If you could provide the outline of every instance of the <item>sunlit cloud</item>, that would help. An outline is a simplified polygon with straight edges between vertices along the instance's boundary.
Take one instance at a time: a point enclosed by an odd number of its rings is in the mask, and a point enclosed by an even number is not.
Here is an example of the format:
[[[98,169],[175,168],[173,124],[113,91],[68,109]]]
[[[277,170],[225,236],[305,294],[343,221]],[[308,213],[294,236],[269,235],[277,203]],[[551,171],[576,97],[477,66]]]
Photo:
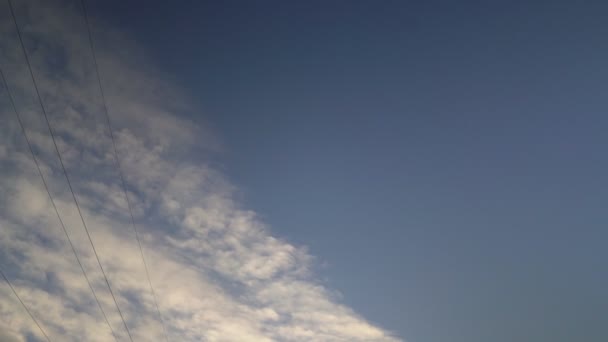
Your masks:
[[[335,292],[323,286],[314,275],[313,258],[305,248],[276,237],[255,213],[235,201],[237,188],[205,158],[221,152],[221,145],[201,121],[190,120],[186,114],[199,115],[180,89],[169,82],[149,64],[128,38],[95,21],[102,75],[128,189],[159,306],[170,341],[399,341],[389,332],[369,322],[339,301]],[[40,88],[84,217],[134,341],[163,341],[163,331],[148,284],[114,163],[108,129],[102,113],[80,10],[76,5],[52,5],[42,2],[16,5],[17,14]],[[111,336],[59,224],[8,101],[2,89],[0,133],[0,265],[47,334],[55,341],[111,341]],[[4,7],[0,12],[2,35],[0,65],[5,71],[42,169],[65,225],[111,324],[120,340],[128,338],[90,247],[40,113],[10,17]],[[42,335],[3,282],[0,286],[0,341],[40,340]]]

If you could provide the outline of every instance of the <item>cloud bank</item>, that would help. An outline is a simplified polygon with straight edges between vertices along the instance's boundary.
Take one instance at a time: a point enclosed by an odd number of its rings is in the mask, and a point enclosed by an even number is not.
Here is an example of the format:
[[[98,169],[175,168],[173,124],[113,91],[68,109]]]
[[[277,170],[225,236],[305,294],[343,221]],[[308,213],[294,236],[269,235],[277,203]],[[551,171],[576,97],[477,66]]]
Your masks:
[[[235,199],[238,191],[211,161],[221,146],[207,129],[187,118],[199,115],[179,88],[166,81],[167,77],[146,64],[144,56],[126,37],[94,21],[101,71],[127,186],[159,305],[170,341],[400,341],[397,337],[369,322],[338,301],[338,295],[320,284],[312,273],[313,259],[305,249],[275,237],[254,212],[243,208]],[[117,173],[113,163],[112,146],[101,105],[85,29],[78,2],[53,4],[42,1],[16,4],[16,12],[39,86],[89,230],[134,341],[163,341],[163,331],[149,288]],[[58,222],[3,88],[0,103],[0,265],[52,341],[112,341],[111,336]],[[120,342],[129,340],[88,242],[37,103],[7,5],[3,3],[0,16],[2,35],[0,65],[5,73],[52,194],[94,288]],[[0,341],[35,341],[44,338],[4,282],[0,284]]]

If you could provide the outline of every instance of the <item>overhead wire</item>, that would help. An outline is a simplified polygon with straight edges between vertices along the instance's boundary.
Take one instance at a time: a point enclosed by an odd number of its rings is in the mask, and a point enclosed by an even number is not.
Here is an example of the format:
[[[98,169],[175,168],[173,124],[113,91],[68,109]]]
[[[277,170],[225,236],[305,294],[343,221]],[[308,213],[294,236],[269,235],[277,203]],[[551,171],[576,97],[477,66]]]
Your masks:
[[[48,342],[52,342],[51,341],[49,337],[36,319],[22,300],[9,280],[1,269],[0,270],[0,274],[8,285],[12,291],[15,296],[21,304],[25,310],[34,322],[44,336]]]
[[[6,90],[9,100],[14,112],[34,162],[39,175],[41,178],[45,189],[48,195],[52,206],[68,242],[91,291],[98,306],[115,340],[117,341],[116,335],[98,298],[95,292],[91,282],[76,251],[75,247],[68,233],[65,225],[56,205],[48,185],[35,154],[24,124],[20,116],[9,88],[8,83],[0,66],[0,77],[2,80],[3,85]]]
[[[90,22],[88,16],[85,0],[81,0],[84,20],[86,25],[91,52],[99,90],[103,108],[113,148],[113,155],[116,167],[119,175],[127,206],[130,216],[131,224],[133,228],[139,249],[148,282],[153,299],[163,331],[165,339],[168,342],[168,338],[165,325],[158,303],[154,288],[152,284],[148,267],[146,262],[142,245],[138,230],[137,230],[131,203],[128,194],[125,178],[122,169],[110,118],[104,91],[99,70]]]
[[[20,29],[15,16],[13,6],[11,0],[8,0],[10,12],[16,27],[19,39],[25,58],[38,100],[44,117],[56,152],[60,162],[61,167],[67,182],[70,191],[85,231],[107,286],[110,294],[114,302],[120,317],[130,340],[133,341],[132,336],[121,311],[107,276],[104,270],[83,216],[79,203],[77,199],[70,180],[55,138],[55,135],[39,91],[25,46]]]

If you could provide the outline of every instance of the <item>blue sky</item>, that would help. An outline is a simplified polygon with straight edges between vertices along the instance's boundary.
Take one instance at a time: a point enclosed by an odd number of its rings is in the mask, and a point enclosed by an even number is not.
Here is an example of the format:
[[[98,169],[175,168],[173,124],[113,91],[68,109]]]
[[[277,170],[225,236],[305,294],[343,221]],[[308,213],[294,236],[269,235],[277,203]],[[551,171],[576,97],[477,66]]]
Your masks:
[[[529,341],[605,341],[608,276],[604,263],[608,259],[606,218],[608,159],[606,155],[608,119],[605,90],[608,83],[607,4],[600,2],[520,2],[286,1],[146,2],[144,7],[115,0],[90,5],[91,14],[100,24],[98,34],[117,31],[135,52],[121,54],[136,61],[145,57],[147,65],[173,84],[169,90],[188,100],[188,106],[162,104],[177,123],[167,130],[164,125],[170,120],[161,115],[151,133],[141,133],[143,146],[155,156],[155,132],[176,140],[191,123],[206,128],[186,134],[188,153],[173,141],[170,150],[213,170],[199,195],[204,197],[208,188],[233,202],[222,210],[230,212],[242,207],[255,212],[254,226],[262,222],[270,228],[258,239],[283,238],[277,250],[306,247],[297,258],[315,257],[311,263],[296,261],[293,269],[312,268],[315,276],[305,281],[340,293],[338,301],[387,334],[412,342]],[[133,123],[146,118],[146,106],[139,116],[123,121],[125,146],[130,146],[129,133],[138,136]],[[142,211],[147,211],[147,185],[134,179],[134,191],[141,189]],[[162,226],[177,215],[171,211],[148,222],[150,227]],[[111,39],[103,40],[107,51],[121,53],[124,46]],[[183,214],[185,230],[201,214],[196,209]],[[238,284],[250,274],[203,264],[217,272],[235,271]],[[189,187],[179,184],[166,188],[178,193]],[[217,209],[205,200],[202,211]],[[203,257],[188,249],[185,258]],[[125,103],[117,94],[115,109]],[[188,168],[176,170],[196,178]],[[115,63],[107,62],[106,70],[112,73]],[[191,246],[185,240],[175,246]]]
[[[605,312],[608,305],[606,261],[606,153],[608,120],[605,93],[608,76],[605,62],[608,58],[606,4],[601,2],[501,2],[375,1],[227,2],[154,3],[142,8],[107,3],[98,12],[136,36],[164,69],[172,73],[205,108],[206,117],[218,130],[227,148],[226,170],[243,190],[245,201],[268,221],[276,233],[308,246],[312,254],[329,265],[321,271],[356,311],[413,341],[599,341],[607,338]]]

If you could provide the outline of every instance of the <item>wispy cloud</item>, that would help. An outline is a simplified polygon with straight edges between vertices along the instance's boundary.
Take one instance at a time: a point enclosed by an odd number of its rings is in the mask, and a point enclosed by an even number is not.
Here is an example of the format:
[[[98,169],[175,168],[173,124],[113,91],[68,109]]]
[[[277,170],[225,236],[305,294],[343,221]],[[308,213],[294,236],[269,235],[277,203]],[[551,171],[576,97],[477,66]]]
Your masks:
[[[256,214],[235,201],[236,188],[205,158],[219,152],[221,144],[199,121],[195,123],[184,114],[197,112],[181,91],[145,61],[144,55],[126,37],[96,22],[100,65],[130,198],[134,204],[136,222],[142,234],[145,254],[170,341],[399,341],[392,334],[369,322],[338,301],[336,294],[317,281],[312,270],[313,259],[304,248],[275,237]],[[44,2],[16,5],[17,14],[48,111],[93,240],[135,341],[162,341],[162,333],[112,158],[111,143],[102,113],[82,19],[78,7],[72,4],[52,5]],[[64,236],[3,90],[0,123],[0,265],[48,334],[54,341],[108,341],[112,338]],[[80,222],[36,102],[8,11],[0,10],[2,35],[0,64],[5,71],[55,201],[86,270],[115,331],[122,341],[127,337]],[[0,287],[0,341],[24,341],[42,337],[4,283]]]

